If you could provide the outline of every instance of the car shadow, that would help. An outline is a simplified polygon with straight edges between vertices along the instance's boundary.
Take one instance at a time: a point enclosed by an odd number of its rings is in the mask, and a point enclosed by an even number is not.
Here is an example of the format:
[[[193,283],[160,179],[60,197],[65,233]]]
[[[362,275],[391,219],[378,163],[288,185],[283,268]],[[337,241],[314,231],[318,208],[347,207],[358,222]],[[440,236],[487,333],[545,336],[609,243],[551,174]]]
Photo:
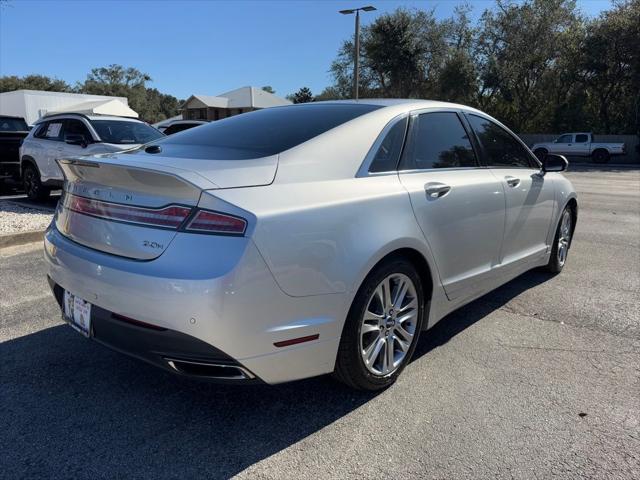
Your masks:
[[[523,292],[552,279],[554,275],[540,268],[529,271],[491,292],[470,303],[446,316],[433,327],[422,334],[413,356],[414,362],[434,349],[445,344],[458,334],[496,310],[500,309],[512,299]]]
[[[4,477],[49,477],[57,475],[85,478],[107,477],[146,478],[227,478],[276,453],[293,445],[350,413],[375,398],[376,394],[352,391],[326,376],[277,386],[258,385],[248,386],[207,384],[180,378],[109,350],[80,336],[64,324],[0,343],[0,367],[2,380],[0,418]],[[421,338],[413,361],[428,361],[422,357],[483,318],[521,292],[550,278],[548,274],[532,271],[450,315]]]

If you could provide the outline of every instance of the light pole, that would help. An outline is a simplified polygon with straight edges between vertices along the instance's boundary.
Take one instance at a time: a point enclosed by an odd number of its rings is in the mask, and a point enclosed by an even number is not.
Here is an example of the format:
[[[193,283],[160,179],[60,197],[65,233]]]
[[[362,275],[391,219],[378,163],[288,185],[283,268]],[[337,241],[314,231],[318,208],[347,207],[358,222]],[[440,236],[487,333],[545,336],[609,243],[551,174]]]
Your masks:
[[[368,6],[352,9],[348,9],[339,11],[342,15],[356,14],[355,19],[355,39],[354,70],[353,87],[354,95],[354,99],[358,100],[359,80],[359,50],[360,46],[359,37],[359,11],[365,11],[367,12],[376,10],[376,8],[370,5]]]

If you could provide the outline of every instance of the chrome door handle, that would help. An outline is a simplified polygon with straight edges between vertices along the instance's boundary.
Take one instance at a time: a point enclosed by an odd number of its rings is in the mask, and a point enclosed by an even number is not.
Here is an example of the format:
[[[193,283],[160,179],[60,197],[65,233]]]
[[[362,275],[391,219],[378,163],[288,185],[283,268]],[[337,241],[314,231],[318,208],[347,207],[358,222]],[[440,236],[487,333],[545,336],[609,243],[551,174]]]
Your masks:
[[[425,191],[428,198],[439,198],[447,194],[451,190],[451,186],[445,184],[439,183],[429,183],[425,185]]]
[[[515,177],[510,176],[506,176],[505,179],[506,183],[511,187],[515,187],[519,185],[520,183],[520,179]]]

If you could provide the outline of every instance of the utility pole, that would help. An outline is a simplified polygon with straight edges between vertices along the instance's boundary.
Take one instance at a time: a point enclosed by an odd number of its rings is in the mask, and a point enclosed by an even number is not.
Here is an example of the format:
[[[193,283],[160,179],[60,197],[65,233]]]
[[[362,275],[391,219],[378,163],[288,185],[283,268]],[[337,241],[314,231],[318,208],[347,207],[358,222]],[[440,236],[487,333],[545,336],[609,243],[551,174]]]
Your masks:
[[[372,6],[367,6],[358,8],[339,11],[339,13],[346,15],[355,13],[355,40],[354,63],[353,86],[353,95],[356,100],[359,98],[359,62],[360,40],[360,18],[359,14],[361,10],[367,12],[376,10],[376,8]]]

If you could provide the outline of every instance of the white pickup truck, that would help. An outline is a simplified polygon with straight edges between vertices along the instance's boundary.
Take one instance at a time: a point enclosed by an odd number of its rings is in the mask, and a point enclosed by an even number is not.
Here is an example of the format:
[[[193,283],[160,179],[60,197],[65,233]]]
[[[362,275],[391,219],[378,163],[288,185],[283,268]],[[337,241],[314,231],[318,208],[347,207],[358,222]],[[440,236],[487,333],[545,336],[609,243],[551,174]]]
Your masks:
[[[548,143],[536,143],[531,148],[538,158],[543,159],[549,153],[573,156],[591,156],[595,163],[607,163],[612,155],[621,155],[626,153],[624,143],[597,143],[593,141],[593,133],[570,133],[562,134],[552,142]]]

